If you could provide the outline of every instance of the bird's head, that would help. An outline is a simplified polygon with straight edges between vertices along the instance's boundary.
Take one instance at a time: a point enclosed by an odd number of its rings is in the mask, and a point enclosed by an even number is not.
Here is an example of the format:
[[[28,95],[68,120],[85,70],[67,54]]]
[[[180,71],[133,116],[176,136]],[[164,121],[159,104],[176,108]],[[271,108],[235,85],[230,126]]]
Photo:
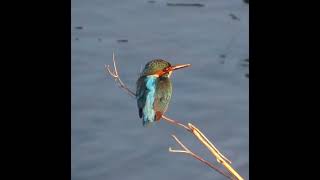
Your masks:
[[[175,70],[191,66],[191,64],[182,64],[172,65],[168,62],[164,60],[160,59],[156,59],[151,61],[146,64],[144,69],[142,73],[142,75],[147,75],[145,76],[152,75],[159,77],[170,77],[171,73]]]

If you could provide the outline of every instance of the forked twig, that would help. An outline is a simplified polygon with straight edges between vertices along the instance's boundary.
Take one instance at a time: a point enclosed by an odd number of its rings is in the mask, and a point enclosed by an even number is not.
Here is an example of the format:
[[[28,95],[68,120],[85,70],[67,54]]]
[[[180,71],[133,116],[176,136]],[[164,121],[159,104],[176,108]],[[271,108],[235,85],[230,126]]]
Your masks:
[[[176,142],[180,145],[183,150],[175,150],[170,147],[169,146],[169,151],[175,153],[184,153],[190,155],[200,161],[207,165],[211,168],[217,171],[224,176],[230,179],[232,179],[232,177],[221,170],[215,166],[213,165],[209,162],[205,160],[193,152],[188,149],[175,135],[171,135]]]
[[[176,136],[172,135],[172,136],[177,143],[181,146],[183,150],[172,150],[170,146],[169,150],[170,152],[181,153],[185,153],[190,155],[200,161],[204,163],[221,174],[230,179],[234,179],[235,178],[240,180],[244,180],[243,179],[231,166],[231,161],[221,154],[217,148],[213,145],[199,129],[190,123],[189,122],[187,126],[181,123],[176,120],[171,119],[163,115],[162,114],[162,118],[168,122],[179,126],[182,127],[195,136],[203,145],[207,147],[210,152],[215,156],[218,162],[224,166],[233,177],[220,170],[220,169],[216,167],[209,162],[205,160],[191,151],[181,143],[181,142]],[[136,97],[136,94],[132,91],[124,84],[120,78],[115,61],[115,57],[113,52],[113,70],[111,70],[109,65],[105,65],[105,67],[108,71],[108,72],[114,79],[118,86],[126,91],[130,96],[135,97]]]
[[[229,163],[231,163],[231,161],[229,160],[220,153],[215,147],[205,136],[200,130],[190,123],[188,123],[189,128],[193,129],[192,130],[192,133],[201,143],[207,147],[212,154],[216,157],[217,161],[221,164],[234,176],[238,179],[241,180],[243,180],[243,178],[233,169]]]
[[[212,148],[212,150],[217,153],[218,158],[217,159],[218,162],[222,161],[220,160],[222,159],[226,161],[230,164],[233,163],[222,154],[220,152],[206,137],[200,130],[190,123],[188,123],[188,125],[192,130],[194,135],[201,137],[201,142],[204,142],[209,144],[205,146],[213,147]]]
[[[115,70],[111,70],[109,65],[105,65],[105,67],[108,71],[110,75],[114,78],[115,82],[119,85],[119,87],[125,90],[130,96],[135,97],[136,97],[136,94],[127,87],[122,81],[118,73],[117,67],[115,61],[115,56],[113,51],[113,69]]]
[[[208,144],[208,146],[212,147],[215,152],[219,155],[219,158],[218,158],[220,161],[220,157],[227,161],[229,164],[233,163],[222,154],[220,152],[206,137],[200,130],[190,123],[189,122],[188,126],[185,125],[176,120],[171,119],[167,117],[164,115],[162,115],[162,118],[168,122],[182,127],[186,129],[188,131],[194,134],[193,130],[194,132],[195,130],[200,134],[199,138],[200,137],[204,140],[201,140]]]
[[[208,139],[199,129],[190,123],[189,122],[187,127],[186,125],[180,123],[176,120],[173,120],[163,115],[162,118],[168,122],[182,127],[186,129],[187,131],[192,133],[204,146],[206,146],[209,151],[216,157],[217,161],[218,162],[224,166],[233,176],[240,180],[244,180],[243,179],[231,166],[231,161],[224,156]],[[185,151],[177,150],[173,150],[175,151],[173,152],[179,152],[186,153],[186,151],[190,151],[179,141],[177,141]],[[199,158],[195,158],[197,159],[201,161]],[[210,167],[214,165],[211,164],[211,166],[209,165]],[[169,150],[171,153],[172,151]],[[175,140],[177,139],[175,138],[174,138]],[[188,153],[188,154],[192,155],[189,153]]]

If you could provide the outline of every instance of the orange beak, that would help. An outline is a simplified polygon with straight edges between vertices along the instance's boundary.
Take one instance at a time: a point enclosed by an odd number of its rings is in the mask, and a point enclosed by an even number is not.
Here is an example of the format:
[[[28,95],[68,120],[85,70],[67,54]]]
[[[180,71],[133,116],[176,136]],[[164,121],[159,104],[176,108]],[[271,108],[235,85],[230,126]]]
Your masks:
[[[178,65],[171,66],[170,70],[171,68],[171,72],[172,71],[183,68],[191,66],[191,64],[176,64]]]
[[[158,72],[157,74],[158,76],[162,76],[163,74],[171,72],[175,70],[191,66],[191,64],[177,64],[179,65],[174,65],[167,68]]]

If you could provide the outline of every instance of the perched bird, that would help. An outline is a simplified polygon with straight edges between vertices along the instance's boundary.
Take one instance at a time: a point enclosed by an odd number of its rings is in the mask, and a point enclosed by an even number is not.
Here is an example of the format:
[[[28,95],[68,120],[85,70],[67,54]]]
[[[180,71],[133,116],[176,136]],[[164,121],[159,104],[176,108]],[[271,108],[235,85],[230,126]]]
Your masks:
[[[136,91],[137,103],[139,112],[139,116],[142,120],[143,126],[147,126],[150,123],[161,119],[162,116],[166,111],[171,98],[172,92],[172,84],[170,78],[173,71],[179,69],[190,66],[191,64],[172,65],[168,62],[164,60],[160,59],[156,59],[147,63],[144,68],[140,75],[139,79],[137,80],[136,87],[137,85]]]

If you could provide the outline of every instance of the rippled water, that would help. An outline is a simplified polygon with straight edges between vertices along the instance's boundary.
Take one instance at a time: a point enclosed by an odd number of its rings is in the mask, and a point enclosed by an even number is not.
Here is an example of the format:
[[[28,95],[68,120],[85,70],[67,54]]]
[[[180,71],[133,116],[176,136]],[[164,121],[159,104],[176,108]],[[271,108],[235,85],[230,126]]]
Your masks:
[[[116,57],[122,79],[130,88],[134,89],[140,68],[148,61],[155,58],[163,58],[173,63],[191,63],[193,67],[175,72],[172,77],[174,93],[166,115],[186,123],[191,122],[201,129],[232,162],[232,166],[247,180],[249,176],[249,117],[248,79],[245,75],[249,71],[244,61],[249,55],[249,31],[248,22],[249,6],[241,0],[191,0],[186,2],[202,3],[205,7],[175,7],[167,6],[166,2],[185,2],[187,1],[163,1],[157,0],[153,3],[146,0],[124,0],[120,1],[94,0],[72,0],[72,23],[71,27],[72,57],[72,180],[128,179],[132,180],[151,179],[225,179],[223,176],[190,157],[183,154],[168,153],[168,146],[179,148],[170,135],[174,134],[191,149],[215,164],[216,160],[210,154],[193,136],[182,129],[163,122],[156,123],[152,128],[144,128],[139,118],[135,100],[116,87],[112,79],[105,74],[104,64],[112,64],[112,51],[116,52]]]

